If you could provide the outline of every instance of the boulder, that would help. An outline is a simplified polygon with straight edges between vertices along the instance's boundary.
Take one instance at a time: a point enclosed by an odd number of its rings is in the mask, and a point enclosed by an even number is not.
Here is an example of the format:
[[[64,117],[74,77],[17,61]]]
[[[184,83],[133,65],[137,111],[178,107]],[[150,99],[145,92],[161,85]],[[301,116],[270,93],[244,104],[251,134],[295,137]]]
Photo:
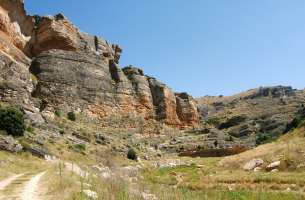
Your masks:
[[[30,146],[27,150],[33,155],[38,157],[44,159],[47,157],[50,157],[51,155],[47,149],[41,147],[37,147]]]
[[[263,170],[262,169],[261,167],[255,167],[253,171],[255,172],[259,172]]]
[[[30,122],[31,124],[36,125],[40,125],[44,123],[45,123],[45,121],[41,114],[39,113],[39,109],[36,109],[26,108],[24,106],[23,111],[26,117]]]
[[[281,163],[281,161],[275,161],[277,162],[270,163],[266,168],[267,171],[271,171],[280,167]]]
[[[8,151],[13,153],[17,153],[22,151],[23,148],[21,144],[11,136],[6,136],[0,135],[0,150]]]
[[[252,160],[245,164],[243,167],[244,170],[249,171],[253,170],[257,167],[261,166],[264,162],[262,159],[252,159]]]

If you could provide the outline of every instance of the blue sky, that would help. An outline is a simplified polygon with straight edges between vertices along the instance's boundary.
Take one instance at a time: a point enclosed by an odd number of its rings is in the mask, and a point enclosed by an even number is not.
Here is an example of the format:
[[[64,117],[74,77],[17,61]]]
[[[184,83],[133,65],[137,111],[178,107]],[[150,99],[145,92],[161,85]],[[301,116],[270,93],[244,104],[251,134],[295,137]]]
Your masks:
[[[85,1],[77,0],[25,0],[27,11],[31,14],[38,14],[42,15],[62,13],[83,31],[103,37],[111,42],[120,44],[123,48],[124,52],[120,63],[122,67],[131,64],[143,68],[146,74],[153,76],[163,81],[176,91],[185,91],[197,97],[207,95],[229,95],[260,86],[289,85],[302,90],[305,86],[305,0],[179,0],[89,0]]]

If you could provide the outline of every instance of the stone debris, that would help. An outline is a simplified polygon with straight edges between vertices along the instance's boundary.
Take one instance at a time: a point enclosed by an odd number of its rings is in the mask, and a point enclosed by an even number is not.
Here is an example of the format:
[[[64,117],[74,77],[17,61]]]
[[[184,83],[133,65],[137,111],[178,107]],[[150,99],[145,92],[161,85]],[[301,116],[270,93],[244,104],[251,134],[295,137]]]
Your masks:
[[[252,159],[252,160],[245,164],[243,167],[244,170],[249,171],[254,170],[255,168],[260,166],[263,165],[264,161],[261,159]]]
[[[90,198],[94,199],[98,199],[98,195],[97,192],[90,190],[84,190],[84,192],[83,190],[84,194]]]
[[[275,162],[274,162],[268,165],[266,168],[267,171],[271,171],[278,168],[279,166],[280,168],[281,162],[282,161],[277,161]]]
[[[22,151],[23,148],[21,144],[11,136],[5,136],[0,134],[0,150],[3,150],[8,151],[13,153],[17,153]]]

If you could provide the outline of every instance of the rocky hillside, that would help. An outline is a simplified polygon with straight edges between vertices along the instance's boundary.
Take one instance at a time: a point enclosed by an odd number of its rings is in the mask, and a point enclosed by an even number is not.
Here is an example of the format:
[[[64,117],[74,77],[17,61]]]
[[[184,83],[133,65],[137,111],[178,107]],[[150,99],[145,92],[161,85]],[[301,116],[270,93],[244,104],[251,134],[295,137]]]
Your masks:
[[[145,75],[141,69],[131,66],[120,68],[119,63],[122,50],[118,45],[111,44],[102,38],[84,33],[74,26],[62,13],[55,16],[28,16],[24,9],[23,0],[1,0],[0,7],[0,101],[23,107],[29,115],[41,115],[47,118],[54,118],[54,113],[58,110],[66,112],[72,111],[84,114],[90,118],[101,118],[115,114],[123,116],[130,115],[140,116],[146,119],[155,119],[175,127],[198,127],[199,119],[196,102],[192,97],[185,93],[175,93],[167,86],[154,78]]]
[[[274,87],[262,87],[232,96],[226,97],[220,96],[216,97],[208,96],[198,99],[200,116],[203,124],[207,126],[213,126],[235,138],[240,139],[250,146],[263,143],[273,139],[286,132],[287,126],[294,118],[298,112],[298,111],[303,110],[305,99],[305,92],[302,90],[296,90],[289,87],[278,86]]]
[[[175,93],[166,85],[152,77],[145,75],[141,69],[131,66],[121,68],[119,62],[123,49],[118,45],[112,44],[100,37],[83,33],[77,28],[62,14],[54,16],[27,16],[22,0],[1,0],[0,5],[0,104],[19,106],[34,125],[56,120],[56,115],[66,114],[70,112],[81,115],[87,120],[118,118],[133,119],[129,126],[121,120],[117,120],[115,125],[124,124],[124,128],[139,128],[141,132],[148,132],[145,126],[153,120],[164,123],[175,128],[200,128],[178,134],[163,143],[162,148],[171,152],[183,152],[195,149],[224,149],[243,146],[250,147],[272,140],[285,132],[289,123],[293,120],[297,112],[303,109],[303,104],[305,100],[305,92],[282,86],[253,89],[243,93],[228,97],[204,97],[196,100],[186,93]],[[145,123],[137,119],[146,119]]]

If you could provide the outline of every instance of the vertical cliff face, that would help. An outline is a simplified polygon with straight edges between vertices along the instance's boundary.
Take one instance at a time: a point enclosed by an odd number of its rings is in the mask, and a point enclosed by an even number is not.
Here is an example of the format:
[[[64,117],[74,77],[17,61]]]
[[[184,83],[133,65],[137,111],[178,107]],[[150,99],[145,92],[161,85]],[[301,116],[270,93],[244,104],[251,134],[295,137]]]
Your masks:
[[[187,124],[191,124],[194,126],[199,123],[199,116],[197,108],[197,104],[193,98],[191,96],[186,93],[177,93],[176,96],[177,108],[177,112],[179,119]]]
[[[32,16],[27,16],[24,9],[24,5],[22,0],[2,0],[0,10],[0,24],[1,38],[5,40],[22,51],[26,54],[28,54],[30,50],[28,45],[31,38],[32,32],[34,27],[33,20]]]
[[[31,60],[25,55],[29,52],[29,48],[28,44],[31,37],[33,27],[32,18],[25,13],[22,1],[2,0],[0,3],[0,101],[19,104],[30,104],[30,95],[33,89],[33,86],[30,74],[28,70]]]
[[[89,116],[96,117],[103,117],[111,115],[140,115],[148,119],[152,118],[177,127],[194,126],[198,125],[198,118],[195,100],[185,93],[181,94],[174,94],[169,87],[153,78],[146,76],[141,69],[131,66],[126,67],[122,69],[119,65],[122,50],[118,45],[114,45],[101,38],[83,33],[76,28],[62,13],[55,16],[37,17],[26,16],[22,0],[2,0],[0,4],[0,66],[1,70],[0,81],[0,96],[2,101],[16,98],[20,104],[26,102],[30,104],[33,99],[41,99],[44,103],[42,111],[54,112],[58,108],[66,111],[77,110]],[[9,80],[14,76],[14,81]]]

